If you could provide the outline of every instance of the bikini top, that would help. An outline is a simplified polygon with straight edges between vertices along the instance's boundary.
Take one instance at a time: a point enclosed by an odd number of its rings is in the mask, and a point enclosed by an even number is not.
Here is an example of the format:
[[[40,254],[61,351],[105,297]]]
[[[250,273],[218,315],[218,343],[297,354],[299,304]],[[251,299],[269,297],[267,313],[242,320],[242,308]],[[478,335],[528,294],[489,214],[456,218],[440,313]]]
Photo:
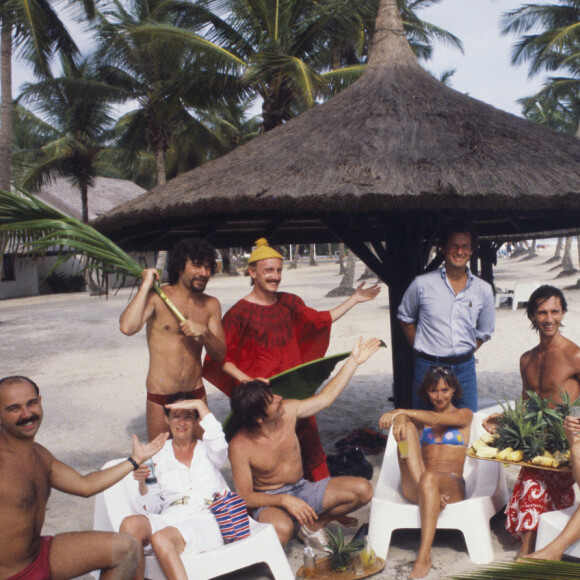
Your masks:
[[[458,428],[450,428],[446,430],[440,442],[436,441],[432,428],[428,426],[423,428],[420,439],[421,445],[437,444],[460,445],[465,445],[464,440]]]

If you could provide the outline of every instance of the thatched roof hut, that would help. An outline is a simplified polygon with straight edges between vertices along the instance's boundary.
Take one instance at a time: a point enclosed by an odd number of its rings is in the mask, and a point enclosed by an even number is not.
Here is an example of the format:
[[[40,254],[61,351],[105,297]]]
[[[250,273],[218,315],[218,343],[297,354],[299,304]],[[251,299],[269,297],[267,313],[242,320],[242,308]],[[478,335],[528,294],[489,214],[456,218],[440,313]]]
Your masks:
[[[134,199],[144,193],[144,189],[131,181],[101,177],[95,177],[93,185],[88,188],[89,221],[93,221],[119,205]],[[53,181],[43,186],[36,196],[57,209],[72,217],[80,219],[82,213],[80,189],[72,184],[69,180],[63,177],[58,177]]]
[[[223,157],[176,178],[133,201],[119,207],[97,222],[100,230],[130,246],[172,246],[174,236],[202,235],[218,246],[250,244],[266,232],[273,243],[329,240],[328,228],[337,216],[366,220],[365,232],[381,238],[386,221],[416,218],[418,213],[435,216],[450,209],[476,215],[481,235],[554,230],[580,226],[580,141],[489,106],[443,85],[419,66],[405,39],[394,0],[383,2],[369,67],[361,79],[334,98]],[[574,210],[562,215],[562,208]]]
[[[203,236],[219,247],[249,245],[264,234],[273,243],[344,240],[389,286],[396,404],[407,404],[412,365],[411,354],[394,315],[403,293],[413,277],[424,269],[440,218],[463,214],[475,222],[480,235],[501,239],[505,235],[531,236],[539,232],[580,230],[580,141],[489,106],[443,85],[420,67],[405,38],[396,0],[381,1],[374,40],[367,70],[361,79],[332,99],[223,157],[176,178],[133,201],[119,207],[95,222],[98,228],[127,247],[168,248],[182,236]],[[495,248],[490,241],[481,251],[490,271]]]

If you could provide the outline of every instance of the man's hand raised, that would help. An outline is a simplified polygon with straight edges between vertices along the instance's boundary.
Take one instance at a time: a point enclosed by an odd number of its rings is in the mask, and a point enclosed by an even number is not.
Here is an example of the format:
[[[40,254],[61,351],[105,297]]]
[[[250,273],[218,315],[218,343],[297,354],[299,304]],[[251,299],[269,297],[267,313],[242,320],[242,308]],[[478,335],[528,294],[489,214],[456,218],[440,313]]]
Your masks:
[[[379,285],[375,284],[365,289],[365,282],[362,282],[355,290],[354,296],[357,302],[360,303],[372,300],[380,293],[381,289]]]
[[[137,435],[133,434],[133,448],[131,456],[137,463],[139,465],[160,451],[163,447],[169,435],[168,431],[160,434],[147,444],[142,444],[138,439]]]
[[[381,342],[378,338],[373,338],[369,339],[363,343],[361,337],[354,346],[349,358],[350,358],[358,365],[362,364],[368,360],[380,348]]]

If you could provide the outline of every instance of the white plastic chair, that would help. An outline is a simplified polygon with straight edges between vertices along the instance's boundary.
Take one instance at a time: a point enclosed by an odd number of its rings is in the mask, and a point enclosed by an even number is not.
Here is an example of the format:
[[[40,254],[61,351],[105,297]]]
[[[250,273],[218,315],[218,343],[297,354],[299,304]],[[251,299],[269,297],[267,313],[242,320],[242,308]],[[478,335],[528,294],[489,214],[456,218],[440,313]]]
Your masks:
[[[507,487],[502,463],[474,459],[467,457],[464,472],[466,484],[466,499],[460,502],[449,504],[440,514],[437,525],[437,529],[459,529],[463,533],[470,558],[474,563],[483,564],[491,562],[494,557],[489,521],[508,501]],[[412,529],[421,527],[419,507],[406,499],[401,492],[401,478],[397,455],[397,445],[394,437],[389,436],[382,465],[371,506],[369,529],[369,539],[378,556],[386,559],[392,533],[395,529]],[[482,434],[481,420],[489,414],[480,412],[474,414],[471,432],[472,440]]]
[[[515,285],[514,290],[512,301],[512,310],[517,310],[519,302],[527,302],[530,296],[533,291],[540,287],[541,283],[520,283]]]
[[[257,522],[250,518],[251,537],[228,544],[207,552],[182,556],[188,576],[191,580],[205,580],[262,562],[267,564],[276,580],[294,580],[294,576],[278,538],[272,525]],[[138,494],[138,484],[131,473],[118,483],[96,496],[93,530],[118,531],[122,521],[126,516],[134,514],[133,500]],[[154,554],[145,557],[145,577],[154,580],[164,580],[165,576]],[[105,463],[103,469],[119,463],[123,459],[117,459]],[[92,574],[98,579],[98,572]]]
[[[540,518],[536,540],[535,549],[538,550],[544,547],[555,539],[562,531],[575,511],[580,508],[580,504],[576,503],[572,506],[562,510],[546,512],[540,516]],[[563,552],[569,556],[580,558],[580,539]]]

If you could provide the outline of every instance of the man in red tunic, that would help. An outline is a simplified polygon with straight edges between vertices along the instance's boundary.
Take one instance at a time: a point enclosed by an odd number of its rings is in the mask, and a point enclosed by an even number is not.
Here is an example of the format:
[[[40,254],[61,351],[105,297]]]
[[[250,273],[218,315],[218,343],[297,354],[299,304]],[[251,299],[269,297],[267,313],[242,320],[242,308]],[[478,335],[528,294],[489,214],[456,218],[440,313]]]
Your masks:
[[[249,258],[247,274],[252,278],[252,291],[229,310],[224,317],[222,322],[226,337],[227,354],[221,365],[217,365],[210,357],[206,357],[203,376],[229,396],[239,383],[256,379],[266,379],[296,366],[324,356],[329,343],[331,325],[358,303],[374,299],[381,290],[376,284],[365,290],[363,282],[347,300],[332,310],[319,312],[306,306],[299,296],[278,291],[282,270],[282,256],[267,244],[263,238],[256,242],[256,248]],[[297,422],[297,432],[303,457],[305,478],[317,481],[329,476],[325,453],[321,444],[315,418],[310,417]]]

